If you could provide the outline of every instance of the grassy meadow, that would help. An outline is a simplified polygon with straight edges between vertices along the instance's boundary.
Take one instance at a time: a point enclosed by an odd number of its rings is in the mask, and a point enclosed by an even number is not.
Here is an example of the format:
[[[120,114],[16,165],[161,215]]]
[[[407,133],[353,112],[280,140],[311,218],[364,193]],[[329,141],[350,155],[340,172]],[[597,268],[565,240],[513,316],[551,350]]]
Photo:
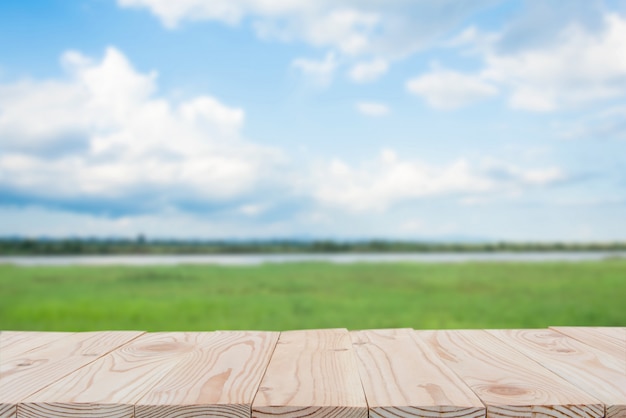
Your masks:
[[[32,267],[0,266],[0,330],[57,330],[76,331],[113,329],[170,330],[258,329],[269,330],[339,327],[358,329],[393,327],[411,327],[420,329],[545,327],[551,325],[626,326],[626,260],[611,260],[602,262],[558,263],[370,264],[336,265],[325,263],[271,264],[256,266],[100,267]]]

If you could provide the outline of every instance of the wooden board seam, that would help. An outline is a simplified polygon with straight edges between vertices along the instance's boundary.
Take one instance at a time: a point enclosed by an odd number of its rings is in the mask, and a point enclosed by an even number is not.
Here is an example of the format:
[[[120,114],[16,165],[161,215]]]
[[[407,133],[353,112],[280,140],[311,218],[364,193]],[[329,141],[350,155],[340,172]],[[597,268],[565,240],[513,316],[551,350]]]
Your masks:
[[[68,373],[64,375],[33,392],[27,395],[20,399],[17,405],[18,410],[23,401],[36,394],[46,389],[61,380],[83,368],[88,366],[102,358],[130,343],[141,336],[147,333],[144,331],[138,331],[142,333],[128,341],[118,346],[113,348],[105,353],[94,358],[90,361],[77,368],[68,369]],[[19,417],[19,414],[15,415]]]
[[[521,359],[530,359],[529,368],[549,379],[555,379],[551,384],[567,383],[572,391],[563,398],[555,398],[551,401],[540,404],[534,403],[519,402],[518,395],[524,395],[524,393],[511,393],[512,399],[517,401],[509,405],[505,401],[504,405],[498,397],[502,394],[496,392],[491,401],[484,395],[490,392],[478,392],[474,390],[476,394],[487,407],[487,416],[509,416],[513,417],[522,415],[525,416],[530,416],[543,410],[547,407],[553,407],[557,412],[557,416],[562,416],[564,412],[566,416],[570,416],[572,411],[568,411],[568,408],[578,409],[579,400],[572,401],[572,396],[585,396],[584,405],[590,407],[592,412],[596,412],[590,416],[603,417],[606,409],[605,404],[594,397],[590,395],[556,373],[546,368],[542,365],[502,340],[489,333],[484,330],[440,330],[434,332],[430,335],[435,335],[440,334],[445,336],[451,334],[455,336],[456,341],[451,342],[453,345],[458,343],[459,338],[463,340],[470,338],[474,334],[463,336],[463,334],[480,333],[498,343],[508,350],[511,355],[514,354]],[[473,363],[478,364],[483,361],[490,365],[490,353],[485,353],[482,359],[478,359]],[[478,380],[474,386],[479,391],[485,386]],[[536,376],[536,374],[527,370],[523,373],[527,376]],[[469,375],[472,380],[471,374],[477,372],[470,367]],[[463,381],[467,381],[467,376],[460,376]],[[482,344],[486,348],[491,346],[488,342],[484,342],[488,345]],[[531,377],[531,381],[525,382],[534,385],[532,382],[535,378]],[[506,413],[507,410],[514,413],[511,416]],[[480,379],[483,379],[482,371],[479,372]],[[506,407],[504,411],[499,411],[502,406]],[[455,331],[459,331],[459,335],[455,335]],[[497,356],[504,358],[501,353]],[[502,374],[495,379],[502,378]],[[506,393],[503,393],[504,396],[510,396]],[[479,347],[480,351],[485,349]],[[476,337],[482,337],[477,334]],[[463,370],[462,366],[459,370]],[[465,348],[460,349],[465,351]]]
[[[491,335],[498,339],[500,341],[537,364],[544,369],[551,373],[568,382],[572,384],[577,388],[586,394],[591,398],[596,399],[597,403],[602,405],[603,409],[603,413],[606,418],[607,411],[607,405],[603,402],[596,398],[596,396],[590,393],[586,390],[573,382],[566,376],[564,376],[560,373],[545,366],[538,361],[534,359],[524,352],[518,349],[511,343],[499,337],[497,334],[489,332],[491,330],[485,330]],[[577,342],[582,343],[582,342],[568,336],[561,334],[570,339]],[[536,330],[542,330],[541,328]]]
[[[485,330],[488,334],[494,337],[504,344],[511,348],[518,353],[527,358],[540,367],[552,374],[570,383],[580,390],[586,394],[591,398],[595,399],[598,403],[603,405],[604,411],[605,416],[606,414],[606,405],[588,392],[582,389],[573,383],[569,381],[567,377],[563,376],[555,371],[546,367],[537,360],[531,357],[522,351],[518,349],[510,343],[500,338],[496,334],[488,332],[490,330]],[[572,337],[566,336],[568,338]],[[572,339],[576,341],[578,340]]]
[[[444,363],[443,362],[443,366],[460,380],[466,388],[476,396],[481,403],[485,409],[485,414],[487,411],[488,405],[484,402],[479,394],[474,390],[472,388],[453,368]],[[416,333],[424,330],[419,330],[413,329],[413,332],[411,333],[411,337],[418,345],[418,338]]]
[[[265,377],[270,364],[273,358],[278,345],[278,343],[283,332],[284,331],[278,331],[277,334],[276,341],[273,347],[264,371],[260,379],[254,395],[251,401],[249,413],[252,418],[252,412],[253,406],[258,395],[261,390],[261,385]]]
[[[368,413],[368,417],[370,414],[369,415],[370,408],[369,401],[368,401],[364,386],[362,377],[360,373],[358,373],[359,380],[364,396]],[[354,346],[354,342],[351,341],[351,346]]]

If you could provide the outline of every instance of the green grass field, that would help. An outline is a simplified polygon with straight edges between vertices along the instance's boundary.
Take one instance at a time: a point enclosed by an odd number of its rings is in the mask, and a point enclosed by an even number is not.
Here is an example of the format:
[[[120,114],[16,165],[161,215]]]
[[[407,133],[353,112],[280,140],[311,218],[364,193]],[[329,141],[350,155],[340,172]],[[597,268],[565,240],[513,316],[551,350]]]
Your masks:
[[[494,328],[545,327],[551,325],[626,326],[626,260],[585,263],[373,264],[337,265],[319,263],[263,265],[252,267],[189,266],[169,267],[28,267],[0,266],[0,330],[64,330],[73,331],[114,329],[169,330],[257,329],[270,330],[339,327],[354,329],[393,327],[434,328]]]

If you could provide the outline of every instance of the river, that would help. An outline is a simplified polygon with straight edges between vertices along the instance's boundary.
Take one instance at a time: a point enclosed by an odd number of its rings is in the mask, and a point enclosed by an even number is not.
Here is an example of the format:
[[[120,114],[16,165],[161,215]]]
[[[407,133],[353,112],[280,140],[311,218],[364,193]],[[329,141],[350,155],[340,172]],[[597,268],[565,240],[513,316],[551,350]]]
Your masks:
[[[83,256],[0,256],[0,264],[8,264],[22,266],[60,266],[81,265],[94,266],[117,265],[139,266],[160,265],[203,264],[212,265],[258,265],[267,263],[326,262],[339,264],[358,263],[375,263],[398,262],[431,263],[497,262],[565,262],[598,261],[611,258],[626,258],[626,251],[598,251],[596,252],[507,252],[485,253],[361,253],[349,254],[345,253],[323,254],[248,254],[226,255],[111,255]]]

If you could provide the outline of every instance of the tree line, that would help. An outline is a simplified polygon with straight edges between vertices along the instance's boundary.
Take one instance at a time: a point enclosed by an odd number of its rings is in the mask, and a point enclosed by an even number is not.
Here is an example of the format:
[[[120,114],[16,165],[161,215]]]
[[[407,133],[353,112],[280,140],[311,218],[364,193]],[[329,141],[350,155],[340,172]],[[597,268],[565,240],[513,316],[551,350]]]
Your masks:
[[[589,243],[567,242],[478,242],[463,243],[387,240],[342,241],[334,240],[173,240],[154,239],[149,240],[142,235],[132,239],[94,239],[72,238],[59,239],[39,238],[0,238],[0,255],[113,255],[136,254],[238,254],[275,253],[391,253],[468,252],[565,252],[588,251],[626,251],[626,242]]]

